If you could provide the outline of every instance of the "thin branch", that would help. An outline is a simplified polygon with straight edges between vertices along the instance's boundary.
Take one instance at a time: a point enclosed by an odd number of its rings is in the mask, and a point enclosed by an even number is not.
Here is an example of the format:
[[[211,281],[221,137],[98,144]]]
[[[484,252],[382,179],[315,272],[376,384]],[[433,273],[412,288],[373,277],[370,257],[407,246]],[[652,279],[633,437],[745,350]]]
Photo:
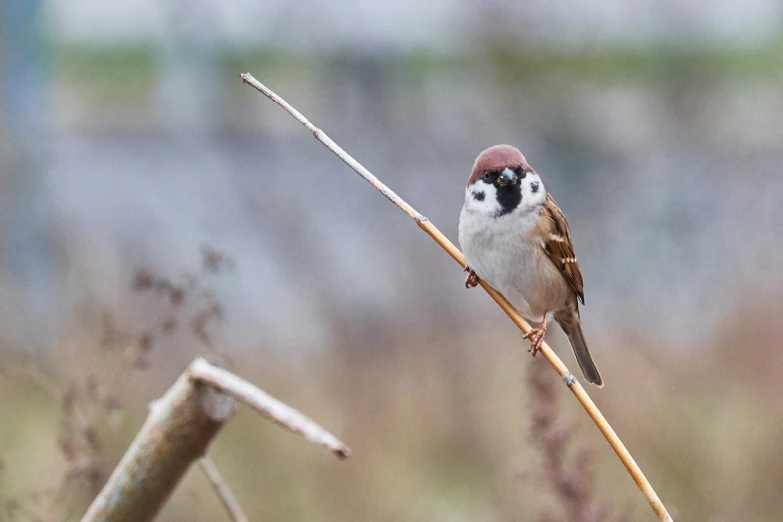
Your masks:
[[[452,243],[424,216],[419,213],[340,147],[292,106],[248,73],[241,74],[243,82],[250,85],[283,108],[303,125],[324,145],[409,216],[456,261],[463,267],[467,266],[465,258],[456,246]],[[671,517],[643,473],[613,429],[579,382],[555,353],[547,344],[543,343],[540,351],[553,368],[557,371],[602,433],[618,456],[660,520],[671,522]],[[505,298],[482,280],[480,284],[519,328],[525,333],[531,330],[530,326]]]
[[[324,445],[342,458],[350,455],[350,449],[328,432],[299,412],[287,406],[246,381],[200,358],[194,361],[162,398],[151,403],[149,416],[129,448],[84,516],[81,522],[104,521],[144,521],[153,519],[191,464],[204,455],[209,444],[226,421],[232,417],[238,400],[249,404],[270,419],[313,442]]]
[[[190,374],[192,378],[230,395],[257,411],[270,420],[294,433],[301,435],[309,441],[324,446],[334,453],[339,458],[347,458],[351,453],[350,449],[333,435],[297,410],[281,402],[250,383],[227,371],[213,365],[202,359],[194,362],[191,368]]]
[[[208,445],[223,425],[234,413],[236,402],[233,398],[204,386],[194,386],[187,369],[162,398],[151,403],[149,415],[142,428],[81,521],[144,521],[153,519],[174,489],[193,461],[205,454]]]
[[[231,518],[235,522],[247,522],[248,519],[232,492],[228,485],[223,479],[221,475],[209,457],[205,456],[200,459],[199,463],[201,467]]]

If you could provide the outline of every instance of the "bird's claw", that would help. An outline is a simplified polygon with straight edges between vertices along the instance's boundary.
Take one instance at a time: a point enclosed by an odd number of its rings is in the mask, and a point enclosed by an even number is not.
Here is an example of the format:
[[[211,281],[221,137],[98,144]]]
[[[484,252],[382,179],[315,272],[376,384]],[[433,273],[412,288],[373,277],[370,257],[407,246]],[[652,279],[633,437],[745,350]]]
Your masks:
[[[465,282],[465,288],[472,288],[476,287],[479,283],[479,279],[477,275],[473,270],[473,269],[468,266],[467,265],[463,271],[468,272]]]
[[[544,341],[544,338],[546,333],[546,329],[538,328],[533,328],[522,338],[530,340],[531,344],[529,351],[534,358],[538,352],[539,352]]]

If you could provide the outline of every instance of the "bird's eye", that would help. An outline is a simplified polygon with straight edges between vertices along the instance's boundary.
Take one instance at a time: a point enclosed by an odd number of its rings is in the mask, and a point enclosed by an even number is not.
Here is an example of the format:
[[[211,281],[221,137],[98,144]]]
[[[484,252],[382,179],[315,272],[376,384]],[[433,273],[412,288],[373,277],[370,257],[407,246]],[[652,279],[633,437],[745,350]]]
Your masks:
[[[527,173],[522,167],[519,167],[516,171],[517,174],[520,179],[524,179],[526,177]]]
[[[483,178],[484,180],[488,182],[491,181],[492,176],[491,172],[487,171],[485,171]]]

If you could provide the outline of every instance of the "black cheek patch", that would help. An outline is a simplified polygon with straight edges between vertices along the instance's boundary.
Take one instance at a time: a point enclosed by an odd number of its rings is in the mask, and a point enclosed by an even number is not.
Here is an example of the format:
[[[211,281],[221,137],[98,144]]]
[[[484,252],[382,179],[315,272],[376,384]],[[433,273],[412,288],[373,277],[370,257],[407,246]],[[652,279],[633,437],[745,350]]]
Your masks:
[[[482,190],[481,192],[477,192],[473,193],[473,198],[478,201],[483,201],[485,198],[485,194]]]
[[[539,190],[540,186],[538,182],[533,182],[531,185],[531,190],[533,194],[537,193]]]

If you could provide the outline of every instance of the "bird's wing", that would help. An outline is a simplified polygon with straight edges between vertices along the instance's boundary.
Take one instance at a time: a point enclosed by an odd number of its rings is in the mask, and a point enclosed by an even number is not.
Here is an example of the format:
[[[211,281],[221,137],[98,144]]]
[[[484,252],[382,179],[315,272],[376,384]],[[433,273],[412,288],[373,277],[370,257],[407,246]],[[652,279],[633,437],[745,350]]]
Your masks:
[[[544,231],[544,241],[543,248],[546,254],[564,276],[583,304],[584,304],[583,278],[577,260],[572,242],[568,225],[564,215],[551,196],[548,193],[542,215],[542,224]]]

